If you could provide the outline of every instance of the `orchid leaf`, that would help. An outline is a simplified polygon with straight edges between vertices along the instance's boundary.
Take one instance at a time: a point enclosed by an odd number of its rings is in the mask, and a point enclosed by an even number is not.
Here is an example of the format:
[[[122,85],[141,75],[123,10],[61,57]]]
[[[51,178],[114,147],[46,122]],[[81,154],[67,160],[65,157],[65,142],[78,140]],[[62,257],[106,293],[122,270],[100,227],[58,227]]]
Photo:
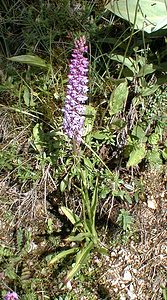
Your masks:
[[[68,208],[64,206],[62,206],[61,209],[62,211],[74,226],[76,223],[80,223],[81,221],[79,217],[73,212]]]
[[[76,258],[76,262],[74,266],[70,272],[68,274],[66,278],[66,281],[68,281],[72,279],[80,269],[88,257],[90,253],[93,248],[93,242],[89,242],[89,244],[83,248],[84,249],[79,252],[78,253]]]
[[[57,262],[61,259],[67,256],[68,255],[72,254],[78,251],[78,248],[76,247],[74,248],[70,248],[72,249],[65,250],[61,252],[55,256],[50,260],[49,265],[53,264]]]

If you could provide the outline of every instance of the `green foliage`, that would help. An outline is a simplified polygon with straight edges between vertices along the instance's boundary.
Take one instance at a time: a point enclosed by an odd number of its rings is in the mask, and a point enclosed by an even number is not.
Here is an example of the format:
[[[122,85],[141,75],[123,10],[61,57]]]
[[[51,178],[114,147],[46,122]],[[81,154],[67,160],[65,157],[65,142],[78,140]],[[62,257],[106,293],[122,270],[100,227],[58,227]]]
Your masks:
[[[24,63],[30,65],[39,67],[46,68],[48,67],[45,61],[39,57],[38,56],[26,55],[19,55],[21,56],[16,56],[8,58],[8,60],[15,62]]]
[[[125,82],[119,84],[118,87],[115,88],[111,95],[109,103],[109,112],[111,116],[118,113],[123,110],[123,108],[128,96],[128,88],[126,80]]]
[[[167,289],[165,287],[161,287],[162,291],[163,297],[164,300],[167,300]]]
[[[146,1],[142,0],[134,0],[132,3],[130,0],[126,1],[122,0],[117,0],[119,1],[112,1],[107,4],[106,8],[110,10],[117,15],[125,20],[126,20],[134,24],[134,29],[144,30],[149,33],[157,31],[161,29],[163,29],[167,28],[166,13],[166,4],[165,0],[159,0],[154,3],[153,4],[151,0]]]
[[[0,249],[0,260],[4,259],[2,258],[5,257],[12,257],[12,253],[13,254],[11,250],[3,246],[1,246]]]
[[[19,180],[23,182],[32,181],[34,181],[38,179],[40,175],[40,172],[35,172],[33,166],[31,163],[27,163],[26,158],[25,160],[24,156],[19,155],[17,149],[17,144],[13,143],[13,144],[7,148],[5,152],[4,151],[0,151],[0,169],[1,171],[12,172],[16,177]]]
[[[145,156],[146,154],[145,145],[143,144],[138,144],[140,145],[136,145],[134,149],[134,150],[131,151],[128,162],[127,163],[127,167],[132,167],[138,165],[142,160]]]
[[[80,189],[82,196],[82,201],[83,215],[81,219],[74,213],[69,209],[65,207],[61,207],[62,211],[74,226],[72,233],[65,241],[72,242],[85,242],[81,249],[80,245],[61,252],[55,256],[49,261],[49,265],[57,262],[68,255],[73,254],[77,251],[76,257],[75,264],[69,272],[66,277],[67,282],[73,278],[78,272],[88,258],[91,252],[95,247],[101,254],[107,254],[107,250],[101,247],[99,241],[96,230],[95,222],[96,212],[98,200],[98,179],[97,177],[96,182],[92,197],[90,201],[87,185],[88,187],[87,177],[85,177],[85,172],[81,169],[81,189]]]
[[[1,150],[0,151],[0,167],[1,171],[3,170],[7,170],[11,171],[13,168],[15,164],[15,160],[17,156],[16,147],[17,146],[13,144],[9,149],[8,151],[6,150],[5,152]]]
[[[129,212],[124,209],[121,209],[117,220],[118,224],[119,224],[124,228],[122,229],[126,232],[131,231],[134,221],[132,216],[129,215]]]
[[[92,106],[88,105],[90,106],[87,105],[86,107],[85,114],[86,117],[84,127],[84,134],[82,135],[86,136],[88,133],[92,132],[93,126],[94,126],[94,122],[96,117],[96,109]]]
[[[27,292],[26,295],[24,295],[22,299],[25,300],[37,300],[38,298],[36,297],[38,296],[34,294],[36,293],[31,292]]]

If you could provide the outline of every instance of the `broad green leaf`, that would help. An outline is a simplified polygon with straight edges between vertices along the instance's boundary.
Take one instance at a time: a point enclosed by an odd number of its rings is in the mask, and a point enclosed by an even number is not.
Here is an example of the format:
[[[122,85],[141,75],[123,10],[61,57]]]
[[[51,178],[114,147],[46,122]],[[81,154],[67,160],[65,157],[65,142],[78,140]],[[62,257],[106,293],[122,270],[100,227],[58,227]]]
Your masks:
[[[88,184],[87,180],[88,176],[88,172],[87,169],[82,169],[81,172],[82,183],[86,190],[87,190]]]
[[[141,141],[139,142],[146,142],[147,140],[146,134],[145,133],[141,126],[138,125],[134,126],[134,127],[132,131],[132,135],[136,137]]]
[[[81,181],[81,186],[82,202],[83,210],[84,222],[84,226],[86,230],[91,232],[90,227],[89,229],[89,224],[87,224],[87,219],[86,221],[87,214],[90,222],[91,218],[91,209],[89,196],[88,189],[88,179],[87,181],[88,174],[87,176],[88,172],[87,170],[82,170],[81,175],[82,180]]]
[[[85,115],[85,119],[84,128],[83,136],[85,136],[92,131],[92,127],[93,128],[96,115],[96,110],[93,106],[89,105],[86,105]]]
[[[163,287],[161,287],[162,291],[163,297],[164,300],[167,300],[167,288]]]
[[[88,167],[89,169],[93,169],[94,165],[94,163],[93,165],[89,158],[86,158],[85,156],[84,161],[84,165]]]
[[[30,94],[29,90],[27,86],[24,86],[23,98],[26,105],[27,106],[29,107],[30,105]]]
[[[155,84],[157,85],[154,85],[150,87],[142,88],[141,95],[144,97],[149,96],[155,93],[156,91],[159,87],[159,85]]]
[[[160,139],[160,137],[158,133],[153,133],[149,136],[148,141],[151,145],[154,145],[158,144],[158,143]]]
[[[151,74],[157,69],[152,65],[154,64],[144,64],[140,69],[140,70],[137,75],[137,77],[143,77],[149,74]]]
[[[108,137],[108,133],[100,131],[99,129],[98,131],[94,132],[92,132],[92,137],[99,140],[104,140]]]
[[[78,223],[81,222],[80,218],[73,212],[68,208],[64,206],[62,206],[61,209],[62,211],[74,226],[77,222]]]
[[[69,183],[69,174],[67,174],[63,179],[60,184],[60,191],[63,192],[64,192],[67,187]]]
[[[105,247],[98,246],[97,249],[100,254],[108,256],[109,254],[109,253],[108,249],[104,248]]]
[[[127,167],[133,167],[138,165],[146,155],[146,153],[145,144],[142,144],[140,145],[133,150],[130,154],[130,155],[129,159],[127,163]]]
[[[91,234],[89,233],[80,233],[74,236],[68,236],[70,237],[66,238],[66,241],[73,242],[79,242],[87,238],[90,238],[91,236]]]
[[[48,67],[47,63],[43,59],[38,56],[28,55],[19,55],[21,56],[16,56],[8,58],[8,60],[15,62],[29,64],[27,65],[31,65],[39,67],[48,68]]]
[[[132,204],[132,199],[128,192],[125,192],[124,195],[124,199],[130,204]]]
[[[43,134],[42,125],[38,123],[34,126],[33,131],[33,135],[34,143],[36,147],[36,148],[40,153],[43,149],[44,144],[43,139]]]
[[[143,30],[147,32],[148,33],[154,32],[160,29],[164,29],[167,28],[167,19],[166,0],[155,0],[157,1],[149,0],[119,0],[115,1],[111,1],[106,5],[106,9],[110,10],[111,11],[118,16],[128,21],[133,24],[135,29]]]
[[[156,168],[161,166],[163,162],[162,161],[160,153],[158,146],[155,146],[154,149],[150,150],[147,151],[147,158],[150,165],[156,167]]]
[[[167,148],[164,148],[162,151],[162,155],[165,160],[167,160]]]
[[[70,248],[72,249],[65,250],[56,255],[55,257],[50,260],[49,265],[53,264],[57,262],[61,259],[67,256],[68,255],[72,254],[78,251],[78,248]]]
[[[109,55],[110,59],[113,60],[114,60],[122,64],[123,62],[124,66],[125,66],[134,74],[138,73],[139,68],[138,67],[135,61],[131,58],[124,57],[123,55],[118,55],[113,54]]]
[[[132,100],[132,104],[135,106],[140,105],[138,104],[143,104],[144,103],[144,99],[140,96],[135,96]]]
[[[47,222],[47,230],[48,234],[51,234],[53,231],[53,222],[51,218],[49,218]]]
[[[119,113],[123,108],[128,96],[128,90],[127,81],[124,82],[119,84],[112,93],[109,102],[109,111],[110,115],[113,115]]]
[[[76,258],[76,262],[74,266],[70,272],[68,274],[66,278],[66,281],[68,281],[72,279],[80,269],[88,257],[88,256],[93,248],[93,242],[90,242],[88,245],[83,248],[83,250],[78,253]]]
[[[119,130],[125,127],[126,126],[126,122],[123,120],[119,118],[114,118],[112,121],[111,126],[110,124],[110,129],[116,131],[114,130]]]

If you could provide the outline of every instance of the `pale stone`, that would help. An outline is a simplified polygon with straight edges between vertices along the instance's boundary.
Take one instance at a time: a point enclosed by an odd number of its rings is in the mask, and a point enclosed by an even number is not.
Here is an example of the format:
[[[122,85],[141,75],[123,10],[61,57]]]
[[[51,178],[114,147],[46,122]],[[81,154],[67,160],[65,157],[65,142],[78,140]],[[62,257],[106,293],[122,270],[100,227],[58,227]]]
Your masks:
[[[132,277],[130,271],[129,270],[125,270],[123,278],[123,280],[129,282],[127,281],[131,281]]]
[[[68,290],[72,290],[71,280],[70,282],[69,280],[66,284],[66,286]]]
[[[131,282],[130,287],[127,292],[130,299],[131,300],[136,300],[137,298],[135,293],[134,292],[134,288],[132,283]]]
[[[126,300],[126,296],[121,294],[120,296],[120,300]]]
[[[157,204],[155,200],[156,199],[148,199],[147,201],[148,207],[154,210],[157,208]]]

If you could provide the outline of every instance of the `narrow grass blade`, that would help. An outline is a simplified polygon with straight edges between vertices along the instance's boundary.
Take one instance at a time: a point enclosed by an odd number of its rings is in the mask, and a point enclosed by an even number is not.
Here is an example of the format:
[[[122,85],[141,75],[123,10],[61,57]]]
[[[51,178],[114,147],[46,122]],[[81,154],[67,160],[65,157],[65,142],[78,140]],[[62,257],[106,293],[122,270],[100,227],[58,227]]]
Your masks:
[[[97,238],[97,234],[95,228],[95,223],[96,211],[98,200],[98,178],[97,176],[96,181],[95,188],[93,194],[91,206],[91,211],[92,227],[92,232],[93,236]]]

